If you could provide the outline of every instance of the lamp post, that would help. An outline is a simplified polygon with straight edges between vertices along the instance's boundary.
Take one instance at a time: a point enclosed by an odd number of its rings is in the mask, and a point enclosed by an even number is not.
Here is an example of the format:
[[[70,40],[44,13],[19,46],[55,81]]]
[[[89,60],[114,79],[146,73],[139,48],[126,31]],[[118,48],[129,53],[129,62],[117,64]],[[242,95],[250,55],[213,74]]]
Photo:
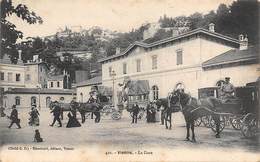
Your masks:
[[[112,104],[114,107],[114,82],[116,74],[114,70],[112,70],[111,74],[110,74],[112,78],[113,83],[112,94]]]
[[[40,95],[40,93],[41,87],[39,86],[37,86],[38,93],[39,103],[39,110],[41,110]]]

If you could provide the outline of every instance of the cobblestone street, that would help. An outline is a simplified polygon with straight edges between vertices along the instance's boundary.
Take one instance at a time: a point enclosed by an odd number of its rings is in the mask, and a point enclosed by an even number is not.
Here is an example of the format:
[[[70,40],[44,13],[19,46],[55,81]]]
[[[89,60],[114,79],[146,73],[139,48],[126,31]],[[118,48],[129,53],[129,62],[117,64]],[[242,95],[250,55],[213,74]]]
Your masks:
[[[146,152],[156,152],[155,150],[160,148],[169,149],[173,151],[188,148],[192,153],[192,150],[197,151],[205,150],[210,151],[211,149],[222,151],[228,150],[230,152],[239,150],[254,155],[259,152],[258,140],[245,139],[240,132],[229,127],[225,128],[221,135],[221,138],[217,139],[215,138],[214,134],[210,128],[200,127],[195,127],[197,142],[195,143],[184,141],[186,133],[186,129],[184,126],[184,120],[181,113],[177,113],[173,114],[173,126],[172,130],[166,130],[165,127],[158,122],[156,123],[149,124],[142,120],[136,124],[132,124],[130,119],[127,114],[121,120],[113,120],[109,118],[102,118],[100,123],[94,123],[94,120],[88,119],[80,128],[66,128],[67,118],[66,113],[64,113],[65,118],[62,122],[64,127],[58,129],[57,125],[53,127],[48,126],[52,120],[52,116],[48,110],[40,110],[40,126],[36,129],[39,129],[44,142],[38,144],[33,142],[34,131],[36,127],[31,127],[27,124],[28,113],[24,110],[19,112],[21,120],[22,129],[17,129],[15,124],[12,129],[7,128],[10,120],[5,117],[0,119],[1,141],[3,151],[7,151],[5,147],[16,146],[21,146],[48,147],[52,147],[52,146],[64,149],[63,147],[72,148],[76,150],[82,147],[86,147],[90,149],[98,147],[104,149],[97,152],[105,154],[115,150],[126,151],[131,151],[146,150]]]

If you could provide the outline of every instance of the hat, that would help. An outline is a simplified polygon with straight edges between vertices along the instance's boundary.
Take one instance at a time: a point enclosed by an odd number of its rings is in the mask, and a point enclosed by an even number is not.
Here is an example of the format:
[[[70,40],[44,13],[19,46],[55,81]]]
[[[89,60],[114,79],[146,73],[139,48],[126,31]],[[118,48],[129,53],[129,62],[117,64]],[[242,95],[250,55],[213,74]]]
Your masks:
[[[16,108],[16,105],[13,105],[12,108]]]
[[[230,80],[230,77],[225,77],[225,80]]]

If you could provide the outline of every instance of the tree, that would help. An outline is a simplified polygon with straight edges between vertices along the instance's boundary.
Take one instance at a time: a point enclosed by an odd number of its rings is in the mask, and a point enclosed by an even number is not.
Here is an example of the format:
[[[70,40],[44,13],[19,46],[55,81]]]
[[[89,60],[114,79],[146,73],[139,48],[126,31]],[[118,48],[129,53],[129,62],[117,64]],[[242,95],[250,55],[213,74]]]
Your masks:
[[[16,48],[16,43],[17,39],[21,38],[22,39],[23,38],[23,34],[21,31],[17,30],[15,25],[6,19],[8,17],[14,14],[18,17],[24,21],[25,21],[30,24],[40,23],[41,24],[43,22],[41,17],[37,16],[34,12],[29,11],[29,10],[26,5],[20,4],[16,6],[13,5],[12,0],[2,0],[1,3],[1,33],[1,54],[8,54],[10,57],[12,61],[16,59],[18,54]]]

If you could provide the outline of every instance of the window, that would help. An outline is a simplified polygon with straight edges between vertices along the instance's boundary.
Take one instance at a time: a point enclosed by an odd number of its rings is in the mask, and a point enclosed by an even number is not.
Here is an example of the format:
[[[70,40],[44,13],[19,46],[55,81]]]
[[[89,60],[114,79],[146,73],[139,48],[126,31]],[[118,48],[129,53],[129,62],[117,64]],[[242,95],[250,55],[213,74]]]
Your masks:
[[[152,57],[152,69],[157,69],[157,56],[155,55],[153,56]]]
[[[137,72],[141,72],[141,60],[139,58],[137,61],[136,59],[136,64]]]
[[[42,72],[42,67],[40,67],[40,72]]]
[[[182,52],[183,54],[182,50],[177,50],[176,55],[177,59],[176,64],[179,65],[183,64],[183,56]]]
[[[175,89],[178,89],[184,91],[185,89],[185,88],[184,84],[180,82],[181,83],[177,83],[175,87]]]
[[[60,97],[60,101],[64,101],[64,97]]]
[[[15,98],[15,103],[16,105],[20,105],[20,98],[21,97],[17,96]]]
[[[8,74],[8,82],[12,82],[12,73],[10,71]]]
[[[20,74],[16,74],[16,81],[20,81]]]
[[[112,72],[112,67],[110,65],[109,70],[109,76],[111,76]]]
[[[49,108],[50,106],[51,101],[51,97],[47,96],[49,97],[46,97],[46,107]]]
[[[159,97],[159,90],[158,86],[154,85],[153,87],[152,85],[152,93],[153,97],[152,95],[153,99],[153,100],[157,100]]]
[[[125,63],[123,63],[123,74],[127,74],[127,64]]]
[[[58,80],[57,83],[57,87],[60,87],[60,84]]]
[[[42,80],[42,76],[40,76],[40,83]]]
[[[1,77],[0,75],[2,81],[3,79],[4,81],[4,72],[2,72],[0,73]]]
[[[53,87],[53,82],[51,82],[50,85],[50,87]]]
[[[31,77],[30,79],[30,74],[27,74],[26,77],[26,81],[30,81]]]

